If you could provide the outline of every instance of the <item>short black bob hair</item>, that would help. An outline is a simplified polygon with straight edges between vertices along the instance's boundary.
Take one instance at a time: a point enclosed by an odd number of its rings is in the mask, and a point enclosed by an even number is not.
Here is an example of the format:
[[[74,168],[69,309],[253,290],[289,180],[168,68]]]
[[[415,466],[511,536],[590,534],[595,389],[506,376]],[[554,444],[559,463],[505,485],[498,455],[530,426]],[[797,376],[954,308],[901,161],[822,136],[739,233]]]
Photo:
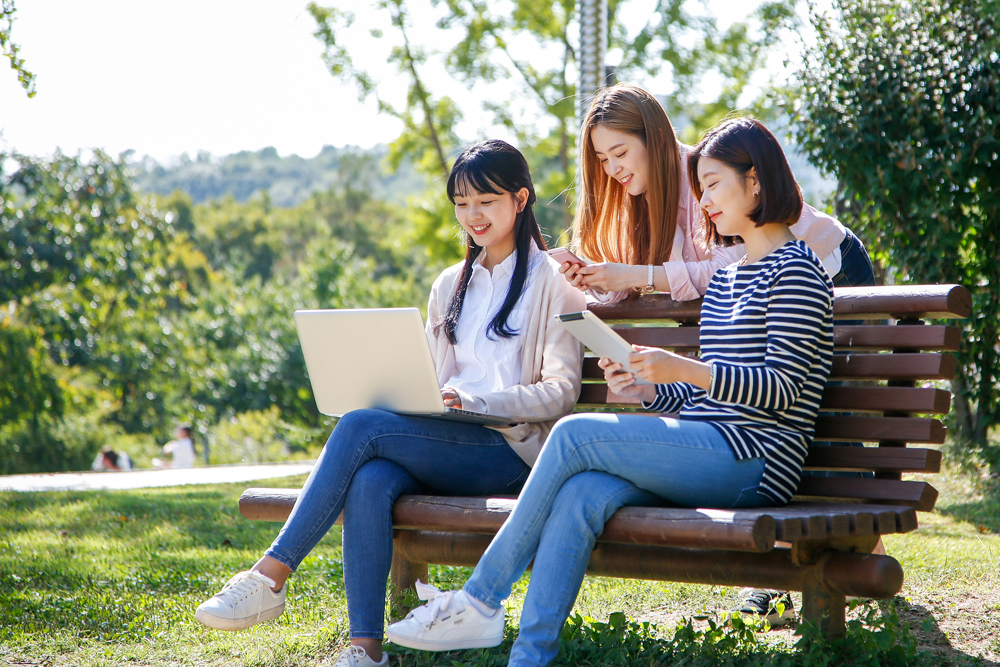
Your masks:
[[[701,157],[713,158],[727,165],[745,178],[751,169],[755,169],[760,188],[757,204],[748,215],[758,226],[773,223],[792,225],[800,219],[803,203],[801,192],[780,146],[773,134],[760,121],[747,117],[726,119],[708,131],[688,155],[688,169],[691,188],[696,200],[700,201],[703,193],[698,178],[697,168]],[[723,237],[702,210],[709,243],[717,245],[733,245],[736,241],[735,237]]]

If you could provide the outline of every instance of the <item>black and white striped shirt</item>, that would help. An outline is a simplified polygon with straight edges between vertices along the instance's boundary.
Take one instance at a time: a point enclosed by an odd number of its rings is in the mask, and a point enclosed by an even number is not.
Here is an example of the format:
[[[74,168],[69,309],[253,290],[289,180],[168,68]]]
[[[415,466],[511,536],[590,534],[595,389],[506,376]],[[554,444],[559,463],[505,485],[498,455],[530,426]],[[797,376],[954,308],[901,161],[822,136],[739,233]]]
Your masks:
[[[719,270],[709,284],[701,310],[701,360],[713,366],[713,381],[709,392],[686,383],[656,385],[657,397],[647,408],[662,412],[678,412],[681,419],[708,421],[724,435],[738,460],[762,456],[766,463],[760,491],[778,502],[788,502],[799,484],[803,462],[812,439],[822,392],[830,371],[833,348],[832,321],[832,283],[818,258],[801,240],[791,241],[754,264],[743,266],[732,265]]]

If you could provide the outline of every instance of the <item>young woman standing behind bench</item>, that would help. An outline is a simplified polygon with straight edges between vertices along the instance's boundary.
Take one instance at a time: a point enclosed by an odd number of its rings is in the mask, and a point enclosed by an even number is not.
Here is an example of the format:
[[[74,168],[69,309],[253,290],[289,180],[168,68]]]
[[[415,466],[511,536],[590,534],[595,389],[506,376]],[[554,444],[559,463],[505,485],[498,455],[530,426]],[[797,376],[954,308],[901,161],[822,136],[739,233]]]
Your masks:
[[[263,557],[249,570],[235,575],[218,594],[198,607],[196,618],[206,626],[233,631],[279,616],[284,610],[287,578],[332,526],[343,509],[343,556],[351,641],[334,665],[341,667],[368,667],[388,664],[382,649],[386,585],[392,554],[392,507],[398,495],[430,492],[452,495],[510,494],[518,492],[556,419],[570,412],[580,392],[583,347],[555,321],[554,315],[583,309],[585,298],[561,277],[558,264],[549,258],[533,212],[535,196],[527,163],[516,149],[501,141],[486,141],[468,148],[457,158],[446,187],[467,241],[466,260],[444,271],[432,287],[428,310],[428,331],[445,405],[509,417],[518,424],[510,428],[495,428],[367,410],[351,411],[338,422],[283,528]]]
[[[583,257],[599,262],[580,268],[569,263],[563,266],[567,278],[604,301],[623,298],[629,289],[670,292],[673,299],[683,301],[702,297],[713,275],[720,268],[739,260],[746,252],[742,245],[724,246],[713,244],[701,222],[701,212],[688,181],[687,158],[691,149],[677,141],[669,119],[659,102],[646,90],[630,84],[618,84],[601,90],[594,99],[582,126],[579,143],[581,184],[572,244]],[[837,220],[803,203],[789,230],[808,245],[821,260],[836,286],[875,284],[871,262],[861,241]]]
[[[717,272],[708,286],[701,312],[701,356],[698,360],[639,345],[629,359],[635,375],[604,358],[600,362],[612,392],[641,399],[648,410],[680,413],[679,418],[608,414],[580,414],[563,419],[555,426],[512,511],[461,591],[444,593],[422,588],[430,602],[388,628],[389,639],[407,647],[434,650],[495,646],[502,640],[504,623],[502,603],[533,558],[533,569],[509,666],[545,666],[558,652],[561,629],[575,601],[593,547],[608,518],[623,505],[669,504],[686,507],[746,508],[782,505],[792,497],[800,477],[832,358],[832,282],[816,255],[788,230],[801,211],[801,195],[774,135],[755,120],[737,119],[715,127],[692,151],[688,160],[694,190],[707,217],[708,233],[720,243],[739,235],[746,244],[741,260]],[[652,384],[636,385],[636,376]]]

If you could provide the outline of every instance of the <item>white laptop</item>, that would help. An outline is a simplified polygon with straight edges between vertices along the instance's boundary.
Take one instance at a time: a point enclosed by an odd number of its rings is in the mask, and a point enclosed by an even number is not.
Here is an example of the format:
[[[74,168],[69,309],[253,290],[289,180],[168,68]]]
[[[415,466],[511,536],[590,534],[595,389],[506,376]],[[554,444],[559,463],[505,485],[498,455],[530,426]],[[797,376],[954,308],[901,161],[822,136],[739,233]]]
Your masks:
[[[355,409],[376,408],[398,413],[493,425],[511,425],[510,419],[471,411],[445,407],[441,395],[431,351],[419,310],[415,308],[378,308],[373,309],[295,310],[294,317],[315,400],[320,413],[338,417]]]

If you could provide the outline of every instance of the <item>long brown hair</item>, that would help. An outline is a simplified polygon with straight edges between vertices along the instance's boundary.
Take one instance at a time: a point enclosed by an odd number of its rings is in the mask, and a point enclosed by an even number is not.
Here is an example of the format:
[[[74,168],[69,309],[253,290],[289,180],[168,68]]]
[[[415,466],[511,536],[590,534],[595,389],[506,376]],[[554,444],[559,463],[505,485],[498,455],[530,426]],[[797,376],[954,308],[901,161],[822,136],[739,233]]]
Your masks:
[[[595,97],[582,124],[578,146],[580,187],[573,229],[573,244],[585,257],[629,264],[660,264],[668,260],[674,241],[681,184],[681,164],[678,143],[668,117],[659,102],[648,92],[634,85],[622,83],[602,89]],[[606,174],[591,145],[591,131],[600,125],[637,137],[643,141],[648,155],[648,185],[644,196],[632,196]]]

